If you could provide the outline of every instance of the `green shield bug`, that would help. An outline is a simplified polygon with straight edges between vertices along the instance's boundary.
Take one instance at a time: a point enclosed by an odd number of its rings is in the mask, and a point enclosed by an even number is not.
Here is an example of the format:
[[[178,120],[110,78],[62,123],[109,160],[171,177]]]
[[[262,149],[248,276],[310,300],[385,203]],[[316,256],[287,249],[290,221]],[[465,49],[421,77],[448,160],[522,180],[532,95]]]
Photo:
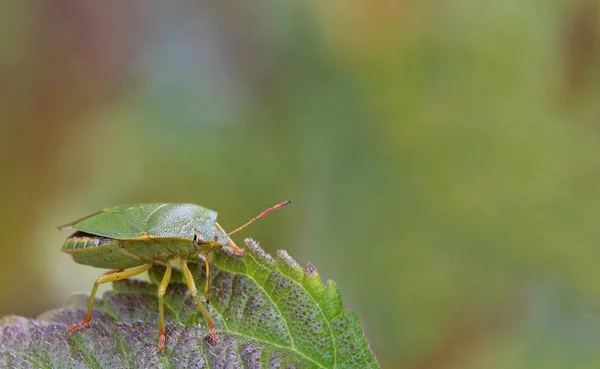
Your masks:
[[[217,215],[215,211],[194,204],[154,203],[119,206],[105,209],[58,228],[77,230],[65,240],[62,251],[70,254],[75,262],[99,268],[112,269],[99,277],[95,282],[91,293],[85,318],[68,329],[69,333],[86,325],[91,320],[93,303],[97,289],[100,284],[126,279],[142,273],[150,269],[155,261],[163,262],[166,266],[166,270],[158,289],[159,313],[159,352],[164,349],[165,336],[163,312],[163,298],[171,276],[171,260],[179,257],[183,274],[191,295],[199,307],[205,319],[214,343],[218,343],[213,321],[209,313],[197,296],[197,289],[187,264],[188,259],[203,255],[205,260],[206,275],[205,296],[208,304],[209,298],[210,264],[208,253],[228,248],[233,255],[243,255],[245,251],[234,243],[230,236],[273,211],[289,204],[288,200],[267,209],[243,225],[228,234],[216,221]]]

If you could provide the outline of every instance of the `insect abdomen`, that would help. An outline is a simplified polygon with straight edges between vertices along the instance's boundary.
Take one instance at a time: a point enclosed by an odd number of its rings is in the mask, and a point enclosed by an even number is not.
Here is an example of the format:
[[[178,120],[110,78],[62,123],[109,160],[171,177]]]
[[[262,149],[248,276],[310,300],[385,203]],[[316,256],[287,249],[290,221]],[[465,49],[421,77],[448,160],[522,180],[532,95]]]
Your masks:
[[[79,231],[68,237],[63,246],[63,251],[68,252],[72,250],[78,250],[88,248],[98,247],[113,241],[113,239],[94,235]]]
[[[111,269],[126,269],[148,263],[137,256],[129,252],[124,248],[121,240],[94,235],[83,232],[76,232],[67,239],[62,249],[65,252],[70,254],[75,262],[82,264],[100,268]]]

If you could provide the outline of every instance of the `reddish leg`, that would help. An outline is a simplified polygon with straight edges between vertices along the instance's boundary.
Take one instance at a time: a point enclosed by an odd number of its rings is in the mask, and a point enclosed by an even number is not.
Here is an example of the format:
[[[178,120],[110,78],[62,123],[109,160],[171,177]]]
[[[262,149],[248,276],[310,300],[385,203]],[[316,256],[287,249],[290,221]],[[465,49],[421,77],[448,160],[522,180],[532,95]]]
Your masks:
[[[134,268],[123,271],[124,270],[112,270],[107,272],[101,276],[95,281],[94,286],[91,293],[87,311],[84,319],[80,322],[68,328],[67,332],[70,333],[75,330],[84,326],[90,322],[92,317],[92,311],[95,295],[100,284],[129,278],[142,273],[146,271],[152,267],[152,263]]]
[[[86,318],[78,323],[73,325],[69,328],[68,327],[67,333],[70,333],[75,330],[84,326],[90,322],[91,321],[91,317],[88,318],[86,314]]]
[[[81,321],[79,323],[72,325],[69,329],[68,327],[67,333],[70,333],[75,330],[84,326],[90,322],[91,320],[91,314],[86,314],[85,318]],[[115,269],[106,272],[101,276],[105,276],[110,274],[117,273],[123,271],[123,269]],[[95,288],[93,291],[93,295],[95,295]],[[91,300],[93,300],[94,296],[93,297],[92,295]]]
[[[166,270],[160,285],[158,289],[159,309],[159,341],[158,352],[162,352],[164,348],[165,340],[164,314],[164,307],[163,309],[164,301],[164,296],[171,277],[171,264],[167,262],[166,265]]]
[[[197,295],[197,289],[190,270],[187,264],[187,258],[180,258],[181,266],[184,276],[186,283],[188,286],[190,293],[196,302],[200,309],[203,314],[211,335],[215,344],[218,344],[219,340],[214,329],[214,323],[209,313],[200,300]]]

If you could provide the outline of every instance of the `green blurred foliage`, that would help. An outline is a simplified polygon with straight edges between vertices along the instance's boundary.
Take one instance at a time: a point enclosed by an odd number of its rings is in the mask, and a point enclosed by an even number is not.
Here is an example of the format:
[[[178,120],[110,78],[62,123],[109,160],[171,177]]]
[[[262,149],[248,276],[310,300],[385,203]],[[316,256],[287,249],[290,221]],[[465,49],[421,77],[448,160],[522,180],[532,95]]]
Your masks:
[[[40,1],[2,3],[0,66],[0,135],[2,143],[2,270],[1,313],[34,314],[62,303],[73,290],[88,290],[99,271],[76,265],[58,250],[65,236],[52,227],[108,205],[146,201],[194,202],[219,210],[221,225],[232,229],[271,204],[290,198],[293,205],[244,231],[271,252],[283,247],[301,261],[314,263],[324,277],[338,281],[347,306],[357,310],[381,367],[440,368],[591,368],[600,365],[599,276],[599,134],[599,7],[598,0],[503,2],[335,1],[298,3],[256,2],[104,2],[91,4],[62,0],[48,4]]]

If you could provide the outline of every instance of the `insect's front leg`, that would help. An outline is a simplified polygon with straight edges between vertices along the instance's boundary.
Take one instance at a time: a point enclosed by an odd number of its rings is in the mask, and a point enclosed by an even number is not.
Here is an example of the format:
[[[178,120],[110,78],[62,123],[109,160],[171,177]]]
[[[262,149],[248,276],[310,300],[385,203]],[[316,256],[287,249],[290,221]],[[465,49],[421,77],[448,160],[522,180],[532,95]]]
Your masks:
[[[181,261],[181,268],[183,272],[186,283],[188,286],[190,293],[196,302],[204,316],[205,320],[207,324],[211,335],[215,344],[219,342],[218,338],[214,329],[214,323],[211,316],[200,300],[197,295],[197,289],[194,282],[192,274],[187,265],[187,258],[182,256]]]
[[[228,245],[233,253],[237,255],[243,255],[245,250],[241,248],[240,249],[228,235],[227,237],[228,241]],[[215,223],[216,229],[225,234],[228,234],[224,230],[219,224],[220,223]]]
[[[210,302],[209,294],[210,278],[210,269],[209,254],[205,254],[205,268],[206,274],[205,293],[205,297],[208,305]]]

